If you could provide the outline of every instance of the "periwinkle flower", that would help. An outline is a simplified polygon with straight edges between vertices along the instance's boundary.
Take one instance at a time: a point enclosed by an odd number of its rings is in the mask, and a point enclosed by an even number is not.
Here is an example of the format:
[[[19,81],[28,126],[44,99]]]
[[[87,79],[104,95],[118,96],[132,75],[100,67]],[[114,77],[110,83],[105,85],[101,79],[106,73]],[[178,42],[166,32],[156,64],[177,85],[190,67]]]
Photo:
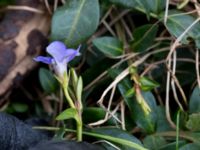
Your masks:
[[[39,56],[33,59],[38,62],[42,62],[48,64],[52,64],[54,68],[55,71],[59,77],[63,77],[64,73],[67,72],[67,64],[77,56],[81,55],[80,54],[79,52],[80,48],[80,45],[77,49],[77,50],[69,48],[67,48],[63,42],[57,41],[55,41],[48,45],[48,47],[46,49],[47,53],[48,53],[53,57],[49,57]]]

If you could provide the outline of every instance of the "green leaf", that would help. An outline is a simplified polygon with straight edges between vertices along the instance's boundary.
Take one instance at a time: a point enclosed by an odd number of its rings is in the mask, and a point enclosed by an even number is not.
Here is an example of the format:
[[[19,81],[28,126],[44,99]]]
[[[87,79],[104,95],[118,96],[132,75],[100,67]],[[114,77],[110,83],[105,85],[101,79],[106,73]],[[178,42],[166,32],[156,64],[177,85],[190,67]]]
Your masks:
[[[167,120],[166,116],[165,109],[164,107],[158,106],[156,110],[155,110],[157,114],[156,127],[156,132],[168,131],[172,130],[170,126],[168,121]]]
[[[135,8],[137,5],[137,1],[135,0],[109,0],[110,2],[124,7],[131,8]]]
[[[83,118],[83,122],[86,124],[87,124],[99,121],[99,120],[104,119],[106,114],[105,110],[101,109],[103,108],[95,107],[87,107],[83,109],[82,118]],[[106,124],[111,125],[116,125],[116,121],[112,118],[110,118],[106,123]]]
[[[69,47],[74,47],[78,45],[83,42],[95,32],[99,23],[100,13],[99,8],[99,4],[98,0],[68,0],[65,5],[57,9],[54,14],[52,20],[51,36],[52,40],[59,40],[64,41],[67,45]]]
[[[163,137],[159,136],[149,135],[151,136],[146,136],[143,141],[145,147],[151,150],[157,150],[164,145],[168,143],[166,141]]]
[[[147,77],[140,77],[139,82],[140,80],[141,87],[143,91],[149,91],[159,86],[160,85],[156,82],[152,80]]]
[[[56,120],[63,120],[72,119],[72,118],[76,120],[78,120],[78,113],[76,109],[74,108],[69,108],[65,110],[59,114],[56,118]]]
[[[82,97],[83,83],[81,75],[78,79],[76,92],[76,96],[78,101],[82,104]]]
[[[164,10],[166,4],[166,0],[145,0],[147,3],[146,7],[147,6],[148,6],[150,10],[150,12],[152,12],[158,15],[160,13]]]
[[[95,128],[97,129],[93,129],[92,132],[99,133],[105,135],[109,135],[109,136],[117,138],[126,140],[137,144],[141,146],[142,146],[141,142],[135,137],[132,135],[122,130],[115,128]],[[132,148],[131,148],[128,146],[127,146],[120,144],[121,145],[116,145],[119,146],[121,149],[126,150],[136,150]]]
[[[52,93],[56,91],[57,89],[58,91],[59,85],[58,81],[57,81],[52,73],[48,70],[44,68],[40,68],[39,73],[39,77],[40,83],[44,91],[48,93]]]
[[[176,150],[176,142],[172,142],[172,143],[167,144],[161,147],[159,150]],[[180,141],[179,139],[179,144],[178,144],[180,147],[186,144],[186,141],[182,141],[184,140]]]
[[[133,34],[134,40],[132,45],[130,46],[132,47],[134,51],[138,52],[142,52],[144,51],[154,43],[154,40],[156,36],[158,29],[158,25],[146,24],[148,25],[139,26],[141,27],[136,28]]]
[[[15,112],[23,113],[27,111],[28,111],[28,105],[26,104],[21,103],[17,102],[13,102],[11,105]]]
[[[181,150],[199,150],[200,149],[200,145],[195,143],[189,143],[191,144],[187,144],[183,146],[180,148],[178,149]]]
[[[132,119],[136,122],[136,124],[140,127],[146,132],[151,133],[155,131],[155,125],[157,118],[157,113],[156,111],[157,107],[155,99],[152,93],[148,92],[143,92],[142,95],[149,106],[151,110],[151,111],[147,116],[145,113],[143,109],[140,104],[136,101],[135,96],[134,97],[130,97],[130,94],[127,98],[127,91],[129,91],[133,86],[131,81],[127,78],[125,78],[117,86],[119,90],[125,101],[125,102],[129,109],[130,110]],[[121,71],[116,69],[110,69],[109,71],[109,75],[114,79]]]
[[[194,89],[190,98],[189,105],[189,112],[192,113],[196,113],[200,112],[200,90],[198,86],[197,85]]]
[[[186,14],[183,12],[175,10],[170,10],[169,13],[167,21],[166,26],[169,32],[174,36],[178,38],[196,19],[196,18],[191,15]],[[200,33],[199,35],[200,27],[200,23],[198,22],[191,28],[183,38],[181,41],[184,44],[190,44],[188,43],[192,41],[188,40],[191,39],[195,41],[196,47],[200,48]]]
[[[143,1],[139,0],[108,0],[111,2],[118,5],[129,8],[133,8],[138,10],[142,12],[147,14],[148,17],[149,15],[150,12],[158,15],[158,14],[164,10],[166,2],[166,0],[141,0]]]
[[[78,78],[78,77],[74,69],[72,67],[70,70],[70,78],[72,78],[72,82],[74,88],[75,87],[77,86]]]
[[[189,114],[189,119],[186,124],[186,126],[189,130],[194,131],[200,131],[200,113],[195,113],[190,115]]]
[[[117,38],[111,37],[99,37],[101,38],[97,38],[93,40],[93,44],[102,52],[107,56],[110,57],[114,57],[122,55],[123,51],[123,46],[122,42],[120,42]]]

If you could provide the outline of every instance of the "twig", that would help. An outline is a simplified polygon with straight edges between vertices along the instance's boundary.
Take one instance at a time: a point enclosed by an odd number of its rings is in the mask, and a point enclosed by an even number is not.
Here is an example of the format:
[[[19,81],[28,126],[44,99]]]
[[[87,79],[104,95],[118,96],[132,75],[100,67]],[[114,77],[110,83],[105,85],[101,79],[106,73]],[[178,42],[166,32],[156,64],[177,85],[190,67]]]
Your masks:
[[[126,130],[125,121],[125,108],[124,101],[121,101],[120,106],[121,104],[121,115],[122,129],[125,130]]]
[[[196,57],[195,61],[196,59],[195,64],[196,68],[197,82],[200,89],[200,80],[199,67],[199,50],[197,47],[196,52]]]
[[[169,102],[169,97],[170,83],[170,73],[171,72],[167,71],[167,75],[166,88],[166,92],[165,105],[166,113],[166,117],[169,123],[172,128],[176,129],[176,126],[172,120],[170,115]],[[170,56],[168,63],[167,64],[168,68],[172,67],[171,66],[171,58]]]
[[[171,84],[171,85],[174,97],[176,102],[182,111],[184,111],[184,110],[180,102],[179,101],[176,90],[174,79],[172,77]],[[177,55],[176,51],[174,51],[173,56],[173,68],[172,72],[173,76],[175,76],[176,68],[176,61],[177,57],[176,59]]]
[[[103,100],[105,96],[109,91],[111,89],[115,86],[123,79],[129,74],[129,67],[127,68],[118,75],[115,79],[104,91],[101,97],[98,101],[98,103],[101,103]],[[142,63],[150,56],[153,54],[165,51],[166,50],[159,50],[151,52],[150,52],[143,56],[143,57],[136,61],[132,64],[130,65],[133,66],[137,66]]]
[[[169,2],[169,0],[166,0],[165,14],[164,17],[164,23],[166,26],[168,16]]]
[[[48,0],[44,0],[45,5],[50,15],[51,13],[52,15],[52,12],[49,5]]]
[[[32,7],[26,6],[12,6],[10,5],[6,7],[6,9],[11,10],[23,10],[32,12],[40,14],[43,14],[45,12],[43,11]]]

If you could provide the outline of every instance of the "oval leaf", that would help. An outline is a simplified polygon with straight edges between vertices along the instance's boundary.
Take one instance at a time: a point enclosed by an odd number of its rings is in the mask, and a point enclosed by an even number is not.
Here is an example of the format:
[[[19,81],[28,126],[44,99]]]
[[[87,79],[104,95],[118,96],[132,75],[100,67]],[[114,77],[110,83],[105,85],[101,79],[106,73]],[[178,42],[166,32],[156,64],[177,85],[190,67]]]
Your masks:
[[[189,105],[189,112],[192,113],[196,113],[200,112],[200,90],[198,86],[197,85],[194,89],[190,98]]]
[[[99,18],[100,14],[99,9],[99,4],[98,0],[68,0],[64,6],[56,10],[53,16],[52,22],[51,35],[52,40],[60,40],[65,41],[68,47],[74,47],[78,45],[84,41],[90,36],[93,34],[97,27],[99,22]]]
[[[189,144],[187,144],[181,147],[179,150],[199,150],[200,149],[200,145],[199,144],[191,143]]]
[[[160,85],[156,82],[146,77],[140,77],[139,82],[140,80],[141,87],[143,91],[149,91],[159,86]]]
[[[120,42],[117,38],[111,37],[102,37],[98,38],[97,37],[94,41],[93,39],[93,44],[102,52],[107,56],[110,57],[114,57],[122,55],[123,51],[123,46],[122,42]]]
[[[41,68],[39,71],[39,77],[40,83],[44,91],[48,93],[52,93],[56,91],[57,90],[59,86],[58,82],[50,71],[44,68]]]
[[[146,49],[152,45],[156,36],[158,29],[158,25],[154,25],[149,24],[145,25],[144,25],[140,27],[136,28],[133,34],[134,39],[133,43],[131,47],[132,47],[134,51],[139,52],[145,51]]]
[[[167,21],[166,26],[169,32],[176,37],[179,37],[195,20],[197,19],[192,16],[184,13],[180,11],[170,10],[169,13]],[[200,27],[200,23],[198,22],[192,27],[182,39],[181,41],[183,44],[187,44],[191,41],[187,40],[192,38],[194,40],[197,47],[200,48],[200,33],[199,35]]]
[[[65,110],[59,114],[56,118],[56,120],[61,120],[72,119],[72,118],[76,120],[78,120],[78,113],[76,109],[74,108],[69,108]]]
[[[156,150],[163,146],[164,145],[168,143],[166,141],[163,137],[159,136],[150,135],[150,136],[145,137],[143,141],[145,147],[151,150]]]
[[[86,107],[88,108],[84,108],[83,111],[82,115],[83,121],[86,125],[87,124],[91,123],[96,122],[105,118],[106,113],[104,109],[97,107]],[[116,125],[116,122],[114,118],[110,118],[106,123],[106,124],[111,125]]]
[[[133,135],[129,134],[126,132],[122,130],[115,128],[99,128],[91,130],[96,133],[99,133],[104,135],[108,135],[112,137],[123,139],[137,144],[141,146],[142,148],[142,145],[140,141],[135,137]],[[138,150],[134,148],[130,148],[129,146],[121,145],[120,143],[119,147],[124,150]]]

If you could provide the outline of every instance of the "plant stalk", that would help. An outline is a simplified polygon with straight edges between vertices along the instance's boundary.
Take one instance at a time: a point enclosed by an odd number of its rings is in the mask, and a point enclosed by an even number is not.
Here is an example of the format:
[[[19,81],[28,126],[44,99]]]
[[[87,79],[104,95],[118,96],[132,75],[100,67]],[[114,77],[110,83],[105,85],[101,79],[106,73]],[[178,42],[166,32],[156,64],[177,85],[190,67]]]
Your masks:
[[[77,121],[77,141],[82,141],[82,134],[83,130],[82,126],[82,122],[81,117],[79,121]]]
[[[63,85],[64,94],[68,102],[70,107],[73,108],[75,108],[75,106],[72,99],[71,98],[68,92],[68,91],[67,87]]]

